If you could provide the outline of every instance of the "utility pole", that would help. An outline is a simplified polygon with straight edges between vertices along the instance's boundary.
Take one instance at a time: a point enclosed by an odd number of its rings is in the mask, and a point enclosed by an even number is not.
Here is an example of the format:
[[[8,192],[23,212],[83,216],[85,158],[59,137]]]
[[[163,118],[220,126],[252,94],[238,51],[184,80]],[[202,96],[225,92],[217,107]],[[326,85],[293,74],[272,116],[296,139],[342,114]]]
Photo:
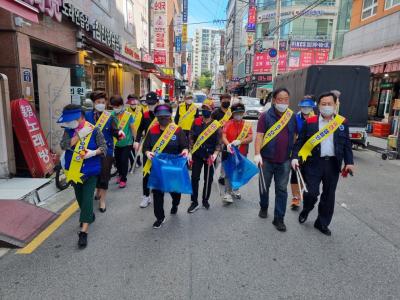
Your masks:
[[[274,47],[277,51],[277,56],[275,61],[276,62],[272,64],[272,82],[275,83],[275,78],[276,78],[278,74],[279,56],[280,31],[281,15],[281,0],[277,0],[276,3],[276,12],[275,25],[277,29],[274,36],[274,44],[273,42]]]

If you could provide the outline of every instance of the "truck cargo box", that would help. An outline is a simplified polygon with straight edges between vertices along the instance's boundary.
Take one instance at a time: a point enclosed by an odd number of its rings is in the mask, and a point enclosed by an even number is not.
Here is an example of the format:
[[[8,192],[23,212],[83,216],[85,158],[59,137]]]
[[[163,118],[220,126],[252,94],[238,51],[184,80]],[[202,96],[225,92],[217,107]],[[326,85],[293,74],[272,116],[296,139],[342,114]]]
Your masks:
[[[314,65],[307,68],[280,75],[277,77],[273,88],[286,87],[290,92],[290,106],[293,110],[298,111],[298,102],[303,99],[304,95],[313,95],[317,96],[326,91],[337,90],[341,91],[340,102],[340,114],[347,118],[349,126],[354,127],[366,127],[368,116],[368,105],[370,98],[370,67],[362,66],[321,65]]]

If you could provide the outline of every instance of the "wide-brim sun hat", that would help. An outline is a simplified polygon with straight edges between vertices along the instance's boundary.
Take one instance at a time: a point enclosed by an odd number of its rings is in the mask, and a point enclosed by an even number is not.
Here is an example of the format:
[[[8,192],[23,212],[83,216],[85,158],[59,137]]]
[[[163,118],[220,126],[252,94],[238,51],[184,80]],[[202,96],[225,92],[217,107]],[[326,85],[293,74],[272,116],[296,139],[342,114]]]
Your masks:
[[[82,113],[82,109],[80,108],[78,109],[68,110],[64,110],[61,115],[57,121],[57,123],[63,123],[70,122],[76,120],[77,120],[81,117]]]

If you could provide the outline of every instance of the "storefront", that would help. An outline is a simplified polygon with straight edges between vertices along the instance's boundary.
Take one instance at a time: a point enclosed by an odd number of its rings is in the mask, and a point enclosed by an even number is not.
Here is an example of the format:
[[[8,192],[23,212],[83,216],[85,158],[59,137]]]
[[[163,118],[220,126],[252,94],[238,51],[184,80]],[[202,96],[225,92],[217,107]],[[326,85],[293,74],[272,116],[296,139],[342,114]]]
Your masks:
[[[400,97],[400,44],[379,49],[360,54],[350,56],[337,60],[329,62],[328,64],[337,65],[365,65],[370,66],[371,74],[371,80],[370,84],[371,98],[368,106],[369,130],[372,134],[378,137],[389,138],[393,139],[398,137],[400,124]]]

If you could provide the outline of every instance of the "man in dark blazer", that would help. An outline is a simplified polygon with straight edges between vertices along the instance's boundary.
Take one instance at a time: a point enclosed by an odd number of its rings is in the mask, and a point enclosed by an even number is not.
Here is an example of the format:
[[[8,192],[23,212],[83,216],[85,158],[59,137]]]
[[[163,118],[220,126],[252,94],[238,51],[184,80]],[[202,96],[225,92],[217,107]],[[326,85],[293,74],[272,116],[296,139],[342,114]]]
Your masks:
[[[303,209],[299,216],[299,222],[302,224],[307,220],[309,212],[313,209],[318,200],[321,181],[323,186],[318,209],[318,217],[313,226],[324,234],[330,236],[331,232],[328,227],[331,222],[334,210],[335,200],[335,193],[340,173],[342,172],[342,165],[344,160],[343,174],[353,174],[354,170],[352,147],[349,135],[349,130],[345,119],[342,124],[336,128],[334,132],[313,148],[311,152],[311,156],[301,163],[304,165],[304,177],[308,192],[304,192],[304,200]],[[335,112],[336,112],[337,98],[335,94],[330,91],[319,96],[318,104],[319,114],[306,120],[295,145],[292,155],[292,168],[296,169],[299,165],[299,161],[302,148],[312,136],[323,128],[336,117]]]

